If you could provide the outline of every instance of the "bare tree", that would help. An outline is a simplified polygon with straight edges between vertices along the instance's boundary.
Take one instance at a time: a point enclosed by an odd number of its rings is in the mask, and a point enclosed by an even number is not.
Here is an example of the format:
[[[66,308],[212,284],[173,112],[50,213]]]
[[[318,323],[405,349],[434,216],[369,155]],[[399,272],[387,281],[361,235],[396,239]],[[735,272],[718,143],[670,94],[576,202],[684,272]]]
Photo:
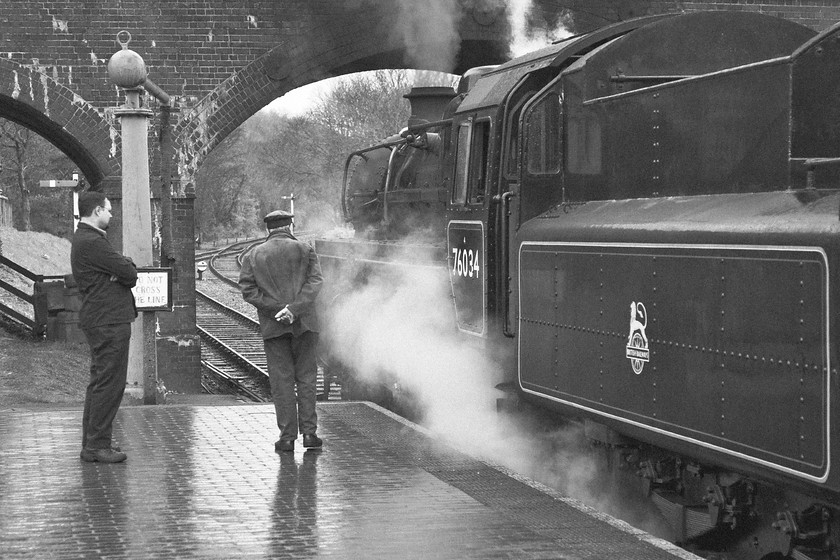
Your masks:
[[[7,163],[3,168],[13,175],[12,183],[19,202],[20,209],[18,213],[19,229],[26,231],[31,231],[31,213],[30,196],[31,192],[27,184],[28,156],[27,150],[33,134],[27,129],[9,121],[0,120],[0,147],[8,154],[6,159]]]
[[[251,193],[252,187],[251,173],[253,166],[250,162],[249,145],[244,139],[244,131],[241,127],[228,136],[213,152],[201,168],[197,179],[196,224],[200,235],[221,236],[245,234],[251,233],[254,227],[250,219],[254,212],[255,203]]]
[[[0,159],[4,163],[0,169],[0,183],[14,209],[16,228],[25,231],[34,230],[45,231],[58,235],[63,235],[71,232],[67,224],[72,224],[72,205],[69,193],[64,190],[40,189],[37,182],[41,179],[60,179],[69,178],[76,170],[75,164],[47,140],[31,130],[4,119],[0,119]]]

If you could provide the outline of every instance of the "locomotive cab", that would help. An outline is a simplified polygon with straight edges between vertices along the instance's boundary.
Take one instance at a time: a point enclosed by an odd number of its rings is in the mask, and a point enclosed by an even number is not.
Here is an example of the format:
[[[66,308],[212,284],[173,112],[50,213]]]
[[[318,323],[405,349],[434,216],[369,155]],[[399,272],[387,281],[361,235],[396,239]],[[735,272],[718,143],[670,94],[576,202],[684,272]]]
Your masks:
[[[745,13],[694,13],[655,22],[601,45],[572,64],[532,102],[525,115],[524,158],[526,164],[522,188],[523,221],[532,216],[541,199],[549,203],[543,191],[547,189],[567,203],[615,199],[782,190],[797,183],[790,173],[792,111],[798,104],[790,98],[798,83],[790,78],[801,63],[795,52],[814,36],[814,31],[788,21]],[[810,134],[801,119],[795,119],[793,130],[802,135]],[[810,72],[810,76],[825,76],[824,72]],[[546,162],[548,153],[557,160]]]

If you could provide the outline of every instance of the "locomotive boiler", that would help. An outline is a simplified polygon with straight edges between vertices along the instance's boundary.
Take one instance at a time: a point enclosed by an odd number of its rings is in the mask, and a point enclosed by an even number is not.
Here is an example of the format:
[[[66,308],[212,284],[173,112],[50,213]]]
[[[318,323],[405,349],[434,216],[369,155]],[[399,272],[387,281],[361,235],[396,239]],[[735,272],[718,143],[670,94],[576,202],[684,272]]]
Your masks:
[[[683,543],[709,541],[744,558],[836,558],[840,527],[840,447],[838,443],[838,320],[840,313],[840,26],[819,33],[789,21],[755,13],[704,12],[633,19],[559,42],[496,67],[478,68],[463,77],[457,91],[440,88],[413,91],[413,118],[403,132],[348,158],[342,206],[358,237],[340,243],[321,241],[316,244],[326,271],[337,262],[389,262],[398,238],[421,222],[438,236],[412,252],[450,277],[457,329],[508,357],[506,386],[516,397],[584,423],[588,437],[609,446],[625,465],[638,472],[647,492]]]

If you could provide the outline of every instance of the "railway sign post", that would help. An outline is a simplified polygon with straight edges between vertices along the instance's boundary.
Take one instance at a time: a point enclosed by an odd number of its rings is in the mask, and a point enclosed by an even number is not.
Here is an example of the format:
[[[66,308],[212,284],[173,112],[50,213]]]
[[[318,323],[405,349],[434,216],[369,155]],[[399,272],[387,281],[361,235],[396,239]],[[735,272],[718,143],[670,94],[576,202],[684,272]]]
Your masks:
[[[289,211],[294,217],[294,203],[295,197],[294,193],[289,194],[291,195],[279,197],[283,200],[290,200],[290,207]],[[294,220],[290,226],[290,231],[294,232]]]
[[[173,311],[172,286],[172,268],[140,267],[137,270],[138,276],[136,285],[132,289],[136,307],[138,311]]]
[[[78,173],[74,173],[71,180],[41,180],[38,185],[42,188],[72,188],[73,206],[73,232],[75,232],[77,228],[79,220],[78,201],[78,188],[80,184]]]

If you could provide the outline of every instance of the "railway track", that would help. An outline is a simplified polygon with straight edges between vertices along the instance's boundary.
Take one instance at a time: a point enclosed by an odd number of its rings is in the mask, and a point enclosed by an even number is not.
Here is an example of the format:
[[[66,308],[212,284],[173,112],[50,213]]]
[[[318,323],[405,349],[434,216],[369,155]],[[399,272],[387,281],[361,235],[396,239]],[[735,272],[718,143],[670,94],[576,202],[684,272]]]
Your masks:
[[[266,362],[258,325],[251,319],[226,306],[205,293],[196,289],[196,321],[202,344],[202,362],[225,387],[233,388],[236,393],[242,394],[257,402],[269,402],[271,394],[266,371]]]

